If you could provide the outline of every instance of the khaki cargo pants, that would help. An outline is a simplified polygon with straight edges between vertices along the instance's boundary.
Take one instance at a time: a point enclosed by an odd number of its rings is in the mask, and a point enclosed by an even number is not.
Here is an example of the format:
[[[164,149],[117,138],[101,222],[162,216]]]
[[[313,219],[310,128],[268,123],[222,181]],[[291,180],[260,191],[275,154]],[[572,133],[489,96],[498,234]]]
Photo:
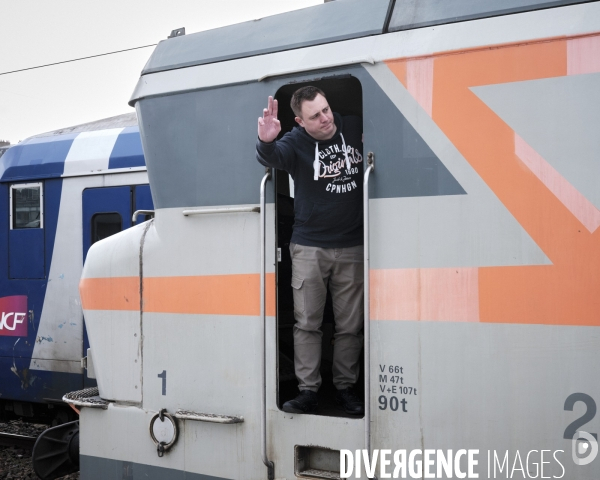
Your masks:
[[[363,343],[363,324],[364,312],[363,285],[364,279],[363,246],[331,249],[305,246],[292,243],[290,247],[292,262],[292,278],[295,324],[294,329],[295,373],[298,380],[300,390],[318,391],[322,381],[320,373],[322,332],[321,327],[328,285],[332,296],[335,324],[333,366],[333,383],[338,390],[353,386],[357,382],[360,370],[359,359]]]

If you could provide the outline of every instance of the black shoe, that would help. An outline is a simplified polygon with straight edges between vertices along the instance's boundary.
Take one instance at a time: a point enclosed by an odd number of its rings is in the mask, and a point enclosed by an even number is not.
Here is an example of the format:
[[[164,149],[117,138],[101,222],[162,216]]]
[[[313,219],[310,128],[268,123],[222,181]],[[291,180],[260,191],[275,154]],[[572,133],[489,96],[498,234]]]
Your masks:
[[[363,401],[358,398],[353,392],[351,388],[347,388],[342,390],[338,390],[336,396],[336,402],[343,408],[346,413],[354,415],[364,415],[364,405]]]
[[[282,409],[284,412],[301,414],[304,413],[311,413],[317,410],[318,404],[317,393],[309,390],[301,390],[299,395],[295,399],[288,401],[283,404]]]

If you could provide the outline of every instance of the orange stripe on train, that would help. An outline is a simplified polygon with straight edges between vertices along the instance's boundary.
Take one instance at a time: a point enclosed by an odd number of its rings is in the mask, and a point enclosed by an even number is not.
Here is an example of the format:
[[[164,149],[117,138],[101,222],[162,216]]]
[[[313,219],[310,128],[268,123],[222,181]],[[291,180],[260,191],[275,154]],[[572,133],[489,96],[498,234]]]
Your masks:
[[[85,278],[81,279],[79,286],[80,295],[83,309],[88,310],[140,310],[139,277],[115,277],[113,278]]]
[[[479,306],[478,268],[440,268],[418,269],[393,269],[371,270],[370,274],[371,286],[371,303],[370,314],[372,320],[385,320],[473,322],[480,321]]]
[[[178,277],[153,277],[145,278],[143,284],[144,294],[143,311],[153,313],[176,313],[256,316],[260,314],[260,274],[240,274],[234,275],[190,276]],[[92,278],[82,279],[80,283],[80,293],[84,310],[140,310],[139,277],[115,277],[113,278]],[[269,316],[275,316],[275,274],[266,274],[266,311]]]
[[[409,84],[410,61],[400,60],[387,62],[391,70],[417,100],[432,104],[430,113],[435,122],[550,259],[553,265],[533,266],[483,266],[478,269],[478,296],[479,318],[481,322],[562,325],[600,325],[600,303],[597,298],[600,284],[600,233],[595,228],[595,218],[589,214],[590,207],[561,185],[555,187],[537,177],[525,164],[533,162],[539,167],[540,159],[529,156],[523,164],[523,148],[513,130],[471,92],[469,87],[556,77],[599,70],[600,37],[593,36],[576,39],[560,39],[465,52],[461,54],[435,56],[433,60],[433,85],[430,99],[428,85]],[[432,75],[422,75],[424,83],[428,83]]]

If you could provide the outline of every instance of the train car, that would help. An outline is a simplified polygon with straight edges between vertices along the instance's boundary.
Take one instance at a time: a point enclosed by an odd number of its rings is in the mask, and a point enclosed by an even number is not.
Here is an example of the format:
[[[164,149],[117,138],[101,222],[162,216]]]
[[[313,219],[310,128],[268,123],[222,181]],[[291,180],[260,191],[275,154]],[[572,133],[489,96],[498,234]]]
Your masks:
[[[7,151],[10,145],[0,145],[0,157]]]
[[[152,55],[130,100],[137,112],[156,212],[155,218],[91,246],[79,285],[99,390],[74,392],[66,398],[80,407],[82,480],[137,479],[444,478],[560,478],[580,480],[600,477],[597,441],[600,355],[599,248],[600,2],[527,0],[521,1],[345,0],[160,42]],[[294,126],[293,114],[285,108],[294,89],[310,84],[324,89],[334,112],[363,116],[365,154],[357,166],[364,169],[365,267],[364,418],[350,417],[328,405],[332,331],[331,312],[326,310],[323,329],[322,408],[316,415],[283,413],[282,403],[294,396],[291,285],[288,246],[293,215],[293,183],[286,173],[266,171],[255,159],[256,124],[270,94],[279,100],[283,132]]]
[[[0,159],[0,249],[2,253],[0,276],[0,417],[22,417],[27,420],[60,424],[78,415],[61,399],[67,392],[95,385],[95,380],[85,377],[81,358],[86,357],[87,341],[78,289],[83,263],[90,245],[99,240],[131,226],[132,212],[137,209],[152,210],[152,204],[136,115],[132,113],[31,137],[8,149]]]

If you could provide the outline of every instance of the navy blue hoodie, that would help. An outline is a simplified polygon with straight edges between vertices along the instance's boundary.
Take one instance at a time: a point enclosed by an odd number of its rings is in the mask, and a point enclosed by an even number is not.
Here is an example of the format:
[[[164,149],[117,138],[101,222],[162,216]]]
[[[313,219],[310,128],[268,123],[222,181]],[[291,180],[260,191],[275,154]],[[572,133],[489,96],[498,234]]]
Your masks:
[[[344,116],[334,113],[334,118],[337,129],[335,135],[331,139],[324,141],[317,141],[307,133],[303,127],[297,126],[280,139],[271,143],[257,142],[257,159],[261,164],[286,171],[291,175],[294,181],[294,204],[295,218],[291,241],[301,245],[328,248],[339,248],[363,245],[362,179],[363,175],[362,135],[362,122],[360,117],[352,116]]]

